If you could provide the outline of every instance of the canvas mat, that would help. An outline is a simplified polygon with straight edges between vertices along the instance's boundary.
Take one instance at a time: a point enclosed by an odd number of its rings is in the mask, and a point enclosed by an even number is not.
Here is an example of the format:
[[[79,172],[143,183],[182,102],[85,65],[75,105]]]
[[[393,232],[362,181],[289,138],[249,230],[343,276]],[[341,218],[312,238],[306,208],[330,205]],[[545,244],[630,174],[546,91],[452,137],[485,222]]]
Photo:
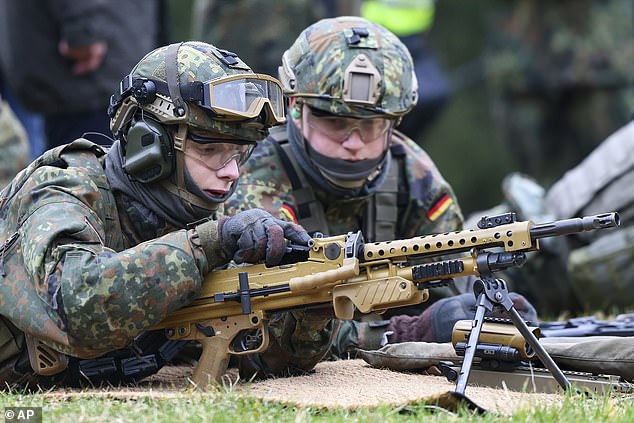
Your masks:
[[[331,409],[344,408],[374,407],[379,405],[402,406],[416,402],[435,403],[435,399],[442,394],[455,389],[455,384],[449,382],[443,377],[373,368],[362,360],[343,360],[331,362],[323,362],[316,365],[315,372],[308,375],[249,382],[238,382],[237,370],[231,368],[224,377],[224,385],[240,395],[287,404]],[[144,380],[136,387],[115,388],[88,390],[58,390],[46,392],[43,396],[52,400],[62,400],[75,397],[102,397],[132,400],[144,397],[161,398],[179,398],[183,396],[183,389],[194,388],[189,379],[192,373],[192,367],[164,367],[159,373]],[[489,411],[509,415],[535,404],[554,405],[561,403],[562,394],[522,393],[507,390],[472,386],[467,386],[465,393],[469,399]],[[209,395],[209,393],[196,393],[196,395]]]

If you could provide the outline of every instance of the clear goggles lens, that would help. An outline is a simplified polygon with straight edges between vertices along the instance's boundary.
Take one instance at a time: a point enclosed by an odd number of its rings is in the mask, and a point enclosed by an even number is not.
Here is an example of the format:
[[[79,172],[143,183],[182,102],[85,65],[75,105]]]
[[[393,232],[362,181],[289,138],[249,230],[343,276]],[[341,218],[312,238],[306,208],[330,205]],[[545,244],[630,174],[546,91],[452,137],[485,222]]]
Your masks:
[[[308,126],[320,132],[336,142],[342,142],[349,138],[354,130],[357,130],[363,142],[368,143],[376,140],[384,136],[392,124],[392,120],[380,117],[359,119],[359,118],[340,117],[331,115],[321,116],[316,115],[310,107],[306,107],[309,111],[307,115]]]
[[[208,82],[204,86],[204,99],[201,105],[210,109],[218,114],[229,118],[248,119],[259,116],[263,108],[267,108],[269,113],[267,113],[269,124],[285,122],[283,90],[278,80],[267,75],[255,74],[247,77],[243,75],[234,75],[221,79]]]
[[[189,134],[189,138],[194,142],[187,143],[184,154],[204,164],[204,166],[212,170],[217,171],[228,165],[231,161],[235,160],[238,166],[242,166],[248,159],[252,153],[255,146],[255,142],[228,141],[224,139],[218,139],[202,137],[194,134]]]

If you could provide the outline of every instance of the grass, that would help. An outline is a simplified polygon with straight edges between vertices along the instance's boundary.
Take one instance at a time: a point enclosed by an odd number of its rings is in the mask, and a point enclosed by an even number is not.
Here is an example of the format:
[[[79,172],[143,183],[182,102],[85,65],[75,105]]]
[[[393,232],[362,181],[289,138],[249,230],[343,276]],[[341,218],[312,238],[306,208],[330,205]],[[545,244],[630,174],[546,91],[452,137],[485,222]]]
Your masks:
[[[51,398],[46,392],[31,394],[13,392],[0,394],[0,407],[42,407],[43,422],[182,422],[295,422],[407,422],[420,421],[501,422],[578,422],[582,421],[611,422],[634,422],[634,397],[605,395],[589,398],[571,394],[563,395],[561,405],[547,407],[536,403],[529,409],[521,409],[511,416],[488,414],[481,416],[474,415],[465,409],[455,413],[421,404],[393,407],[366,408],[355,410],[326,410],[308,407],[294,407],[242,397],[228,389],[210,392],[183,391],[165,398],[151,395],[125,399],[105,395],[92,398],[88,396],[71,396]]]

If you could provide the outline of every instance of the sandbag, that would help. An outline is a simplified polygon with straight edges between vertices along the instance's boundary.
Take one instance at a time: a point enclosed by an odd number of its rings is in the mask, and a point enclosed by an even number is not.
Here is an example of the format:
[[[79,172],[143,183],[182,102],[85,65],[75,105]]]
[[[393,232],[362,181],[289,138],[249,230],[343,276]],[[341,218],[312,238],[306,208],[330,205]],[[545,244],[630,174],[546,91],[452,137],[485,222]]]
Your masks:
[[[553,359],[562,369],[599,374],[607,374],[620,376],[628,381],[634,381],[634,337],[593,336],[595,337],[563,337],[541,338],[540,342]],[[385,368],[398,371],[413,370],[423,370],[435,365],[442,361],[451,361],[455,363],[462,361],[462,357],[457,356],[451,343],[404,342],[406,343],[389,344],[377,350],[370,351],[360,350],[358,356],[372,366],[378,368]]]
[[[389,344],[377,350],[359,350],[358,356],[375,368],[383,368],[400,371],[411,370],[423,370],[438,364],[441,361],[450,361],[457,362],[463,359],[456,354],[451,343],[411,342],[404,342],[402,343]]]
[[[629,381],[634,381],[634,337],[602,336],[595,336],[591,337],[559,337],[541,338],[540,342],[558,365],[563,369],[601,374],[617,375]]]

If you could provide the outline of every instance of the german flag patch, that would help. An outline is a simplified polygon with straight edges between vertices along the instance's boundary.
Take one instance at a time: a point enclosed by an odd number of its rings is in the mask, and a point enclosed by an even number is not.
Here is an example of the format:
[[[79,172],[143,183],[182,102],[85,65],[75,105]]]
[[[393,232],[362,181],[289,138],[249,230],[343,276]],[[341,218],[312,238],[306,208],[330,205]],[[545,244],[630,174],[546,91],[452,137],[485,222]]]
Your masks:
[[[432,206],[426,215],[429,220],[433,222],[445,212],[450,206],[453,202],[452,198],[445,192]]]
[[[295,223],[299,223],[296,214],[294,210],[291,206],[287,204],[283,204],[280,209],[282,213],[287,219],[287,220],[291,221]]]

